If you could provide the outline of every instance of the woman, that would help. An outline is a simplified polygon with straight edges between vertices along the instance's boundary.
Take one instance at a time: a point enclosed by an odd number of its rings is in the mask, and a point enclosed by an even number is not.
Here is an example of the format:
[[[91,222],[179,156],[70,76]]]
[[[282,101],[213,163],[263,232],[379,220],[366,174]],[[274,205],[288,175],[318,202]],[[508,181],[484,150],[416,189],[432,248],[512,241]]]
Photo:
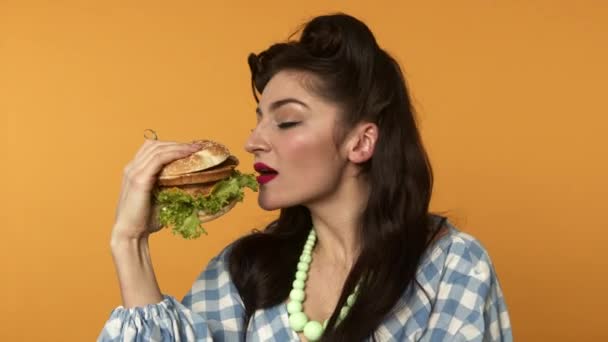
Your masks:
[[[405,82],[397,62],[381,49],[365,24],[345,14],[316,17],[304,27],[300,40],[276,44],[260,54],[249,56],[254,97],[258,103],[257,123],[244,148],[254,156],[256,169],[273,168],[277,174],[260,178],[259,206],[267,210],[280,209],[280,217],[261,232],[255,232],[232,243],[209,263],[182,302],[160,293],[148,252],[150,196],[158,172],[166,163],[194,152],[198,147],[170,142],[146,141],[126,169],[112,237],[112,248],[124,304],[113,311],[98,340],[103,341],[125,340],[186,341],[350,341],[373,340],[381,341],[512,340],[509,319],[501,290],[489,256],[479,241],[455,228],[446,219],[428,212],[432,188],[432,171],[418,131]]]

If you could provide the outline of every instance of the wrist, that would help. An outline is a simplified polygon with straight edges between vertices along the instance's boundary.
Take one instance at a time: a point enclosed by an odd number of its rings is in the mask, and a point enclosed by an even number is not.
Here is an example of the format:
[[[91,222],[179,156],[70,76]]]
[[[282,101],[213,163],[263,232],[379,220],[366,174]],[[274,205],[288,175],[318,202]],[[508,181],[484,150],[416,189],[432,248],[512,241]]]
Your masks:
[[[125,234],[120,232],[121,230],[115,226],[112,231],[110,241],[110,246],[112,250],[116,249],[120,249],[137,247],[142,245],[142,243],[147,243],[149,234],[134,235],[130,234]]]
[[[110,242],[110,248],[113,256],[118,257],[125,254],[130,255],[136,254],[140,255],[144,252],[148,251],[148,236],[137,237],[122,237],[113,235]]]
[[[139,238],[113,238],[111,241],[111,247],[112,255],[120,286],[123,302],[123,306],[126,308],[151,304],[159,303],[163,298],[158,285],[152,263],[147,236]]]

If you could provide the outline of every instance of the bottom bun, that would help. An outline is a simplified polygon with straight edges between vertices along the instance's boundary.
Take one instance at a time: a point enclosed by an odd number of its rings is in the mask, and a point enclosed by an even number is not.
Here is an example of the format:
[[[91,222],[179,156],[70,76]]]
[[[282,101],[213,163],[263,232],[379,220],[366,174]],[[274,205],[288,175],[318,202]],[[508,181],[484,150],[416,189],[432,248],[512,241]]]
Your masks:
[[[203,223],[211,221],[216,219],[225,214],[229,211],[236,205],[237,201],[238,200],[234,200],[228,204],[221,209],[217,213],[210,215],[207,214],[203,211],[199,211],[198,214],[199,220]]]

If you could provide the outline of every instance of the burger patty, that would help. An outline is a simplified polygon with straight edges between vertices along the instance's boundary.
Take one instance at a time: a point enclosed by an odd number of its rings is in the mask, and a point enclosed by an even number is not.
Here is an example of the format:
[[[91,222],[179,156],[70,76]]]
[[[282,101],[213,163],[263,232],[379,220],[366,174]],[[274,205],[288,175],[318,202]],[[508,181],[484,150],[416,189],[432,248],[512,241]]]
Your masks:
[[[204,196],[208,195],[211,191],[216,182],[212,182],[208,183],[190,184],[186,185],[174,186],[159,187],[159,192],[164,190],[173,188],[177,188],[187,193],[192,196]]]

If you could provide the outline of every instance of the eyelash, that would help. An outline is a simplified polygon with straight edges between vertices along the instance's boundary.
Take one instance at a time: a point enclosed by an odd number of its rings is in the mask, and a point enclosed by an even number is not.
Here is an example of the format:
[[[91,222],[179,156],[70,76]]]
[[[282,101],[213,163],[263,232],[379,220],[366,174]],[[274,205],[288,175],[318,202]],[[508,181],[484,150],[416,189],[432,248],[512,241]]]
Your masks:
[[[294,126],[300,123],[301,122],[285,122],[278,124],[278,126],[281,129],[286,129]]]

